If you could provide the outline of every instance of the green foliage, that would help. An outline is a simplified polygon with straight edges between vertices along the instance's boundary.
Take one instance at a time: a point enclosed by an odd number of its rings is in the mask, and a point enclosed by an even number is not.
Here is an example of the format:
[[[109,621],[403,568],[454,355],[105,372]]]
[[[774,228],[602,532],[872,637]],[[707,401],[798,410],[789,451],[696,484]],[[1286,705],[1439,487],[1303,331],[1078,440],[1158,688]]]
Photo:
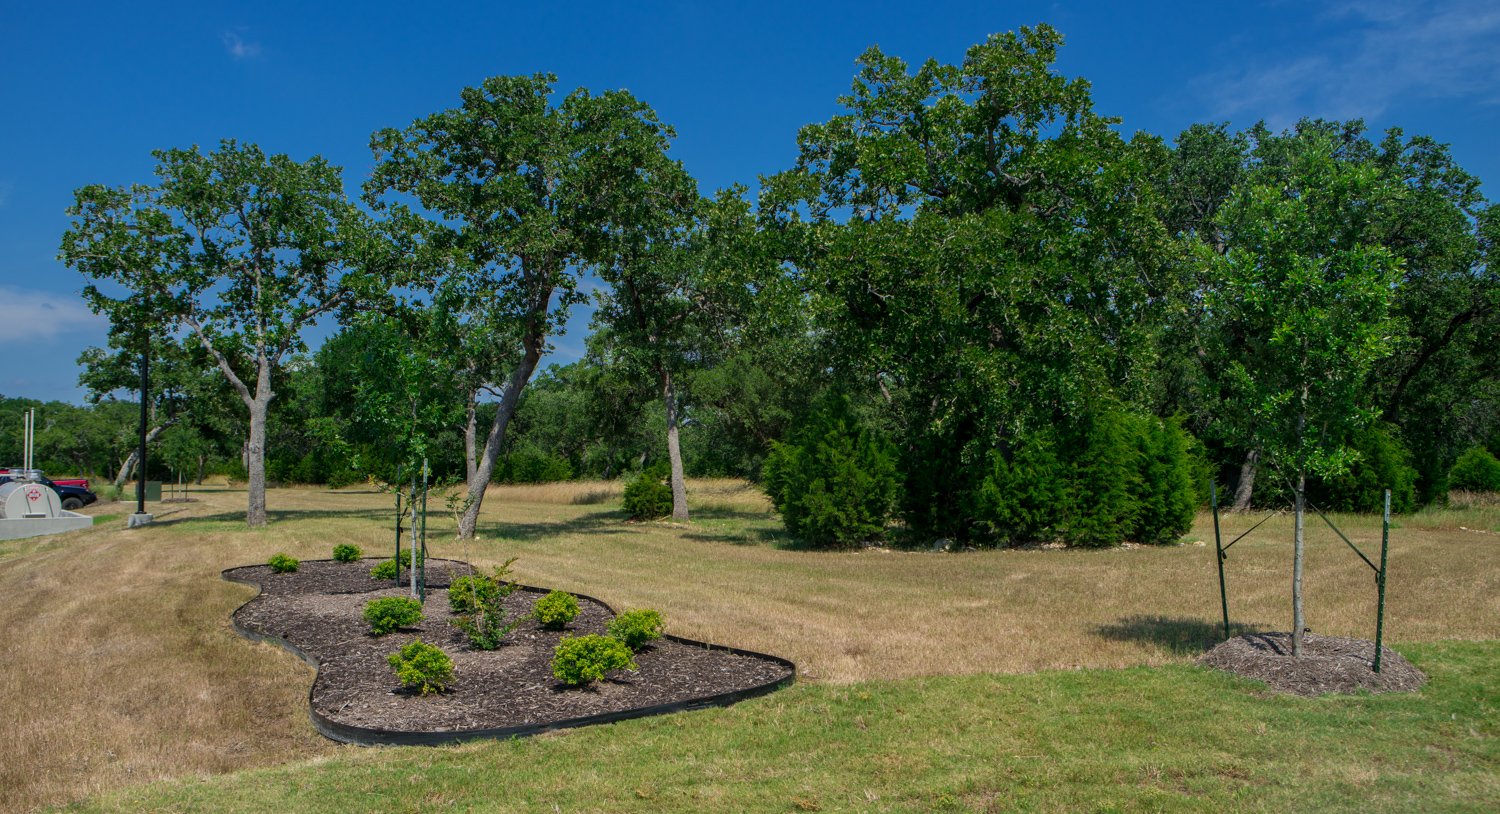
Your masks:
[[[394,580],[398,578],[399,571],[396,560],[390,559],[376,564],[370,571],[370,578],[378,580]]]
[[[1485,492],[1500,492],[1500,460],[1482,446],[1475,446],[1462,453],[1448,474],[1448,484],[1450,489]]]
[[[606,629],[607,635],[622,642],[633,652],[638,651],[648,643],[657,639],[662,635],[664,621],[660,612],[650,609],[637,609],[621,613],[609,622]]]
[[[900,491],[894,450],[883,437],[863,424],[854,414],[846,397],[829,397],[823,401],[789,443],[774,445],[762,475],[763,485],[790,531],[810,546],[825,548],[847,547],[881,538]]]
[[[628,517],[637,520],[653,520],[672,514],[672,493],[662,474],[653,468],[640,473],[626,484],[623,494],[623,507]]]
[[[482,575],[464,575],[453,580],[448,590],[448,599],[451,612],[455,614],[468,614],[476,612],[479,608],[493,602],[499,597],[500,585],[493,580]]]
[[[516,444],[497,470],[496,480],[511,483],[535,484],[569,480],[573,477],[573,470],[568,460],[557,454],[542,449],[531,443]]]
[[[973,494],[970,513],[1001,544],[1044,542],[1055,539],[1067,502],[1068,486],[1050,434],[1040,433],[1021,445],[1009,463],[999,451],[992,453],[989,473],[984,477]]]
[[[1385,489],[1392,491],[1392,512],[1405,513],[1415,510],[1418,505],[1416,488],[1417,472],[1411,462],[1412,456],[1403,443],[1396,427],[1378,422],[1349,440],[1349,447],[1357,456],[1344,474],[1322,478],[1308,484],[1309,499],[1321,509],[1336,511],[1377,513],[1383,510]]]
[[[297,571],[299,566],[299,561],[283,553],[277,553],[269,559],[268,564],[274,573],[289,573]]]
[[[397,678],[405,688],[415,690],[424,696],[439,693],[447,689],[453,682],[454,666],[451,658],[440,648],[424,643],[419,639],[405,645],[399,652],[388,657],[388,662]]]
[[[371,633],[377,636],[393,632],[401,628],[414,626],[423,619],[422,603],[412,597],[393,596],[373,599],[366,604],[362,617],[370,624]]]
[[[351,563],[357,561],[362,555],[362,550],[356,545],[344,543],[334,546],[332,554],[335,561],[343,563]]]
[[[612,670],[623,669],[633,670],[637,668],[630,648],[622,641],[607,636],[588,635],[579,637],[564,637],[556,648],[551,666],[555,677],[569,686],[579,686],[604,678],[606,673]]]
[[[571,594],[561,591],[553,591],[536,601],[532,614],[545,629],[561,630],[578,615],[580,610],[577,598]]]

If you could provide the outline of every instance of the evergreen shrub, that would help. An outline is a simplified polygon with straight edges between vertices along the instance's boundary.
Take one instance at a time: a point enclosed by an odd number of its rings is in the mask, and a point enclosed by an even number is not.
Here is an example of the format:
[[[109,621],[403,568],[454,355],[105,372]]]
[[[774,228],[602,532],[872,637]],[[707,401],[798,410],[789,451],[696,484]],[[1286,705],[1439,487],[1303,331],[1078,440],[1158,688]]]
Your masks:
[[[361,557],[362,553],[361,549],[355,545],[346,543],[337,545],[333,549],[333,559],[338,562],[345,563],[351,563],[356,561]]]
[[[415,690],[423,696],[442,692],[451,685],[454,675],[454,666],[451,658],[439,648],[425,643],[419,639],[405,645],[399,652],[388,657],[388,662],[396,676],[406,688]]]
[[[299,561],[283,553],[277,553],[268,560],[268,564],[274,573],[289,573],[297,571],[299,566]]]
[[[633,652],[638,651],[648,643],[657,639],[662,635],[664,621],[662,616],[658,611],[650,609],[638,609],[621,613],[609,622],[606,628],[607,635],[622,642]]]
[[[465,575],[454,579],[451,583],[447,593],[451,613],[462,615],[474,613],[480,609],[496,601],[500,596],[500,584],[484,575]]]
[[[672,489],[665,481],[665,476],[657,470],[649,469],[640,473],[627,484],[623,493],[623,508],[629,518],[636,520],[654,520],[670,515],[672,511]]]
[[[1481,492],[1500,492],[1500,460],[1482,446],[1475,446],[1463,452],[1449,472],[1448,483],[1450,489]]]
[[[601,635],[588,635],[579,637],[564,637],[555,649],[552,670],[555,677],[569,686],[580,686],[603,678],[608,671],[619,669],[637,669],[631,650],[621,640]]]
[[[536,601],[532,613],[542,627],[553,630],[561,630],[580,613],[578,599],[571,594],[561,591],[553,591]]]
[[[423,620],[422,605],[418,600],[410,597],[393,596],[374,599],[367,603],[362,616],[370,625],[371,633],[377,636],[388,634],[404,627],[410,627]]]
[[[372,579],[381,580],[393,580],[397,578],[398,574],[397,560],[391,559],[382,561],[371,568],[370,575]]]
[[[882,538],[899,496],[900,486],[894,449],[882,436],[859,421],[846,397],[830,397],[823,399],[803,426],[794,432],[789,442],[775,444],[762,471],[762,484],[789,531],[805,543],[816,548],[843,548]]]

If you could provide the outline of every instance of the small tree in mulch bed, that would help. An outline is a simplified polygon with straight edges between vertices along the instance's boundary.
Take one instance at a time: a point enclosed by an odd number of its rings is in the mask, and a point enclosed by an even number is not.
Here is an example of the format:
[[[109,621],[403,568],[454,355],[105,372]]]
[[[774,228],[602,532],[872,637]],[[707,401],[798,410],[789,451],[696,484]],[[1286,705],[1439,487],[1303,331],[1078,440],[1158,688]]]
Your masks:
[[[523,621],[525,617],[513,618],[507,623],[503,600],[519,587],[507,579],[514,557],[495,569],[494,578],[477,575],[463,576],[453,581],[449,589],[450,610],[458,616],[451,623],[464,632],[475,649],[487,651],[497,649],[507,635]]]

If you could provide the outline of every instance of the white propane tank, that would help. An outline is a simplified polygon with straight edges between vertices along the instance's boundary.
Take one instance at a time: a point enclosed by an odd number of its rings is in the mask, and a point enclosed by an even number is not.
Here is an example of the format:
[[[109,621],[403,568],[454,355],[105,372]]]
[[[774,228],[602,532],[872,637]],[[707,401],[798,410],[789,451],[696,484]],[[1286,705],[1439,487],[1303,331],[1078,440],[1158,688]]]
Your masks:
[[[56,518],[63,517],[60,498],[55,490],[41,483],[14,481],[0,485],[0,519],[43,518]]]

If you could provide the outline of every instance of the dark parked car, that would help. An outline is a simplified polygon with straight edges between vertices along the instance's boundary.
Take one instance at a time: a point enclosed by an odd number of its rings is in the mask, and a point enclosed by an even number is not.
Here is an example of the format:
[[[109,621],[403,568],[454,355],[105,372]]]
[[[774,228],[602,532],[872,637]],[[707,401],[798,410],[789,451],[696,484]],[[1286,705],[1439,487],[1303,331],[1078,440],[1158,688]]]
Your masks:
[[[43,476],[39,476],[36,481],[52,488],[58,493],[62,509],[72,511],[97,502],[98,498],[88,487],[88,481],[80,479],[70,479],[61,483],[55,482]],[[13,476],[10,470],[0,469],[0,485],[12,480]]]

